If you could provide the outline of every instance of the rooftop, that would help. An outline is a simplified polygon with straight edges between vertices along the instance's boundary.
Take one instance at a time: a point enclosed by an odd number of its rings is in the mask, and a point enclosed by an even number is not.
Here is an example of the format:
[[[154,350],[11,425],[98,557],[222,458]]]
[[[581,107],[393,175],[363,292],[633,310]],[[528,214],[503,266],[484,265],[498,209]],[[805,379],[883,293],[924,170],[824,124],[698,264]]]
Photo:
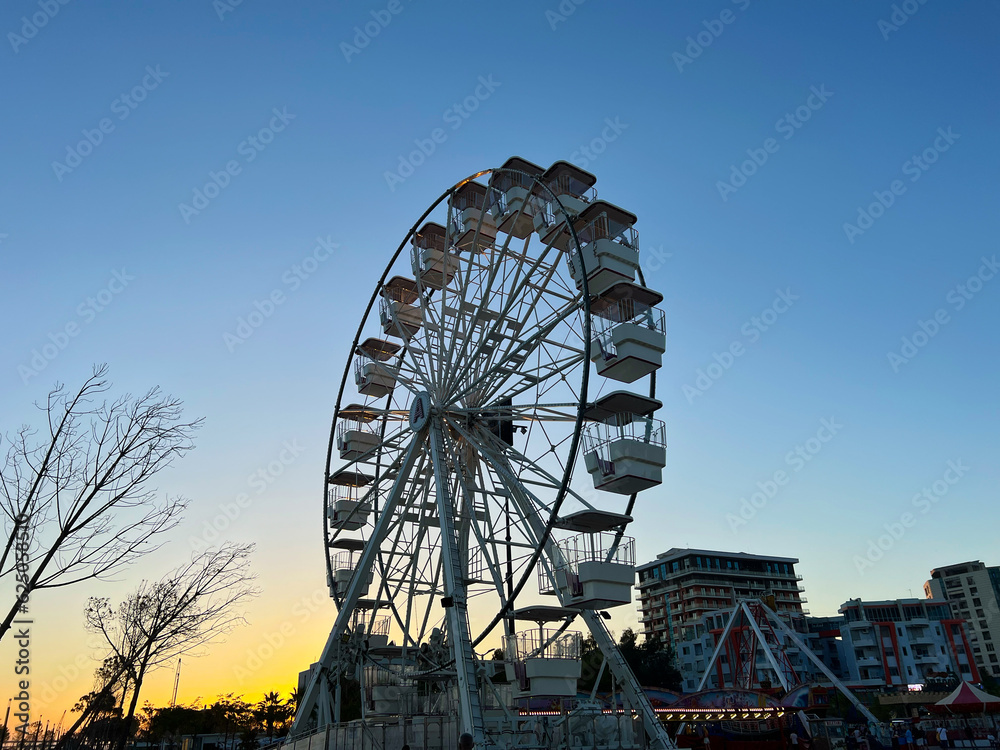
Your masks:
[[[939,578],[943,576],[948,576],[961,574],[986,569],[985,563],[977,560],[964,562],[933,569],[931,571],[931,578]]]
[[[666,552],[659,554],[654,561],[637,566],[637,570],[653,567],[666,561],[670,561],[692,556],[709,556],[737,560],[771,562],[776,562],[792,564],[798,564],[799,560],[795,558],[753,554],[741,552],[718,551],[692,548],[672,548]]]

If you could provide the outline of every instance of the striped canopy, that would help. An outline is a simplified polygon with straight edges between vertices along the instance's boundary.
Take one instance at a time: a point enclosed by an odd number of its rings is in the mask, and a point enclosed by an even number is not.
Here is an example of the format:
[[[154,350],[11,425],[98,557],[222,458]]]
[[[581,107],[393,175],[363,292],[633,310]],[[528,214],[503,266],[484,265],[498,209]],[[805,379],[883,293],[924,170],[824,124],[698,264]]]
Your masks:
[[[940,709],[953,712],[969,712],[1000,711],[1000,698],[987,693],[968,682],[963,682],[950,694],[935,704]]]

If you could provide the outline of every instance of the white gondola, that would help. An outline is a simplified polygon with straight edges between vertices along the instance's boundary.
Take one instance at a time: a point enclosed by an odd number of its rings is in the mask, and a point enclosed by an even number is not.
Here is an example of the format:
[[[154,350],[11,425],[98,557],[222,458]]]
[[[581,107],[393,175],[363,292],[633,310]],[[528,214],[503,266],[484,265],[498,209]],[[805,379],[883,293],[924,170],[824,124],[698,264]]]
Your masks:
[[[453,219],[453,232],[455,246],[460,250],[473,249],[478,253],[494,244],[497,234],[496,220],[489,208],[488,199],[489,192],[486,186],[474,181],[468,181],[455,190],[452,204],[456,214]]]
[[[617,533],[607,530],[583,532],[558,543],[563,565],[553,570],[561,602],[567,606],[589,609],[602,609],[629,604],[635,577],[635,564],[634,541],[631,537],[619,537]]]
[[[379,648],[387,646],[389,641],[388,639],[390,622],[390,616],[373,616],[367,623],[363,622],[356,622],[352,631],[359,632],[363,630],[365,634],[368,648]]]
[[[596,365],[598,374],[624,383],[630,383],[660,368],[666,345],[665,317],[662,310],[655,307],[662,299],[662,294],[632,282],[619,282],[591,300],[593,334],[590,345],[590,358]]]
[[[372,423],[376,420],[378,415],[358,404],[350,404],[340,412],[337,428],[337,446],[341,459],[349,461],[360,460],[372,460],[375,449],[380,445],[380,438]]]
[[[334,587],[337,595],[342,597],[345,593],[356,571],[358,554],[353,550],[346,550],[336,554],[332,562]],[[373,574],[370,570],[361,584],[361,595],[366,594],[373,580]]]
[[[548,192],[540,191],[536,198],[538,208],[533,217],[534,228],[543,243],[551,245],[565,251],[570,247],[571,236],[567,226],[568,219],[574,219],[596,199],[596,192],[593,187],[597,180],[596,176],[566,161],[557,161],[544,172],[540,180],[557,198],[561,207],[553,201]]]
[[[402,276],[394,276],[383,286],[380,296],[380,321],[383,332],[387,335],[408,339],[422,327],[422,314],[418,304],[419,297],[416,281]]]
[[[357,347],[355,365],[355,380],[360,394],[379,398],[392,393],[396,383],[395,371],[389,363],[392,359],[396,357],[401,347],[395,343],[375,338],[369,338]]]
[[[448,246],[445,227],[433,222],[427,222],[411,239],[411,266],[414,274],[424,288],[442,289],[450,283],[458,269],[457,261]]]
[[[591,296],[599,295],[610,286],[621,281],[634,281],[639,266],[638,245],[638,234],[633,227],[638,218],[633,214],[603,200],[597,200],[583,209],[574,225],[580,242],[584,265],[587,273],[588,289]],[[583,272],[580,267],[580,260],[574,252],[568,259],[570,273],[577,285],[577,289],[582,289]]]
[[[566,613],[575,613],[579,611],[553,607],[532,607],[514,614],[517,619],[531,619],[539,624],[538,630],[526,630],[504,638],[506,677],[512,682],[516,697],[575,697],[577,693],[577,682],[581,675],[581,633],[570,631],[561,633],[557,630],[543,628],[543,622],[566,618]],[[541,610],[549,610],[554,614],[549,616]]]
[[[354,532],[365,526],[371,513],[371,504],[363,500],[365,493],[364,487],[370,483],[372,478],[365,474],[351,470],[343,469],[330,476],[329,483],[327,514],[330,527]],[[355,541],[344,539],[340,541],[350,544]]]
[[[535,181],[544,171],[542,167],[519,157],[511,157],[502,166],[500,170],[493,173],[488,184],[495,192],[496,199],[492,207],[499,230],[521,239],[527,238],[534,230],[533,218],[536,208],[535,202],[531,199]]]
[[[595,488],[618,494],[629,495],[662,484],[662,471],[666,461],[665,423],[651,417],[630,413],[621,413],[604,422],[588,424],[583,431],[583,448],[585,465],[593,480]]]

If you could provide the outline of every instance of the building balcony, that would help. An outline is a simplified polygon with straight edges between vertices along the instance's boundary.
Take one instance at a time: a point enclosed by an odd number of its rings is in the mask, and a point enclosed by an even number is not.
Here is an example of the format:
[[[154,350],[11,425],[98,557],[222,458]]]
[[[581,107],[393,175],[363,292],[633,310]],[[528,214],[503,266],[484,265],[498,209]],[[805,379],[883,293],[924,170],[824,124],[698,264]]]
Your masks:
[[[777,594],[775,597],[776,602],[796,604],[799,603],[805,603],[809,601],[806,597],[794,596],[781,594]]]
[[[880,666],[882,663],[881,658],[876,656],[864,656],[856,659],[856,662],[859,667],[872,666]]]

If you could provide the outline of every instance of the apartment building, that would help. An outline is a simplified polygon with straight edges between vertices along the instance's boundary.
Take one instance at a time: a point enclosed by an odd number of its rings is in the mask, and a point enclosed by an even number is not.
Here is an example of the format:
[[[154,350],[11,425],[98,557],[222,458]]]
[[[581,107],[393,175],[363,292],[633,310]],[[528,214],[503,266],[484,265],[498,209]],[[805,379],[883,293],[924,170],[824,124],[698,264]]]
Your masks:
[[[931,677],[952,673],[964,680],[978,682],[980,678],[963,620],[955,617],[947,600],[912,598],[880,601],[849,600],[838,609],[845,621],[840,631],[843,646],[843,656],[852,684],[861,687],[890,687],[924,683]]]
[[[781,557],[685,548],[674,548],[657,556],[655,560],[637,567],[640,625],[645,636],[654,636],[670,644],[679,655],[681,642],[700,640],[709,630],[702,619],[705,615],[734,607],[738,600],[773,596],[775,609],[780,615],[805,615],[802,577],[795,572],[796,558]]]
[[[731,614],[730,610],[704,614],[701,619],[701,635],[680,643],[677,653],[677,664],[682,676],[682,688],[686,693],[697,690]],[[810,618],[798,613],[782,614],[782,619],[813,652],[822,659],[825,653],[830,661],[823,660],[838,678],[843,678],[837,640],[821,638],[819,630],[829,630],[828,618]],[[775,631],[776,641],[775,650],[782,649],[799,679],[795,682],[825,680],[821,672],[793,640],[779,631]],[[703,689],[713,689],[734,684],[731,661],[732,652],[723,652],[716,661]],[[758,684],[769,683],[774,686],[780,685],[780,679],[771,666],[762,646],[758,645],[754,667],[755,679]],[[840,618],[831,618],[837,620],[832,629],[838,629]],[[826,654],[829,648],[833,649],[832,654]]]
[[[945,599],[951,603],[955,615],[966,621],[969,641],[975,661],[981,673],[999,676],[1000,670],[997,649],[1000,644],[1000,566],[987,567],[980,561],[970,561],[931,570],[931,579],[924,584],[925,596],[929,599]]]
[[[842,682],[855,689],[893,689],[927,682],[932,677],[954,674],[964,680],[979,681],[979,673],[973,659],[962,620],[953,617],[948,602],[916,599],[881,601],[850,600],[841,606],[839,616],[814,618],[795,613],[783,614],[782,618],[801,642]],[[705,613],[700,619],[700,636],[679,643],[677,663],[683,678],[682,687],[687,693],[697,689],[728,621],[729,611]],[[828,679],[793,639],[777,631],[774,650],[783,650],[799,682],[829,683]],[[713,667],[706,683],[706,689],[733,684],[728,653],[723,653]],[[756,682],[780,683],[762,649],[759,645],[755,663]]]

